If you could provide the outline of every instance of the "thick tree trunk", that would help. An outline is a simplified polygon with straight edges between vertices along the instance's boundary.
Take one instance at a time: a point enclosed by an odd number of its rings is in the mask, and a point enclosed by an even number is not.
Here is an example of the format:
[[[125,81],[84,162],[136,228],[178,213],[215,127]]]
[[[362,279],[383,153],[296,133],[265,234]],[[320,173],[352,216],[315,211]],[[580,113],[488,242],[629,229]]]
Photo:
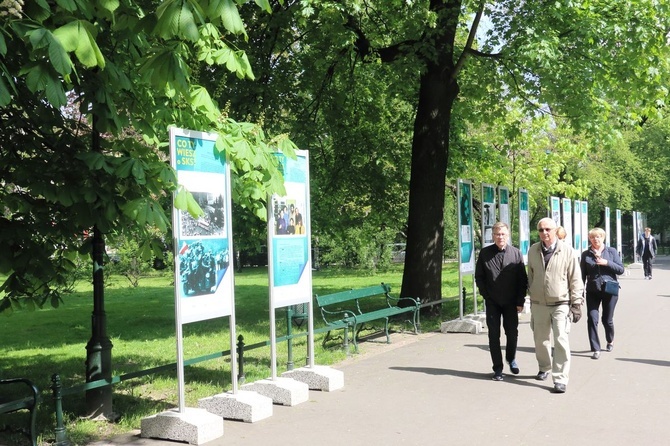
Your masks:
[[[454,60],[454,45],[459,17],[461,13],[461,0],[430,0],[430,7],[437,15],[436,33],[432,37],[436,59],[429,59],[421,78],[418,104],[414,127],[410,184],[408,226],[405,265],[401,290],[401,296],[420,298],[423,303],[441,300],[443,246],[444,234],[444,210],[446,175],[448,163],[450,124],[452,108],[459,91]],[[431,307],[433,313],[437,313],[437,307]]]
[[[454,65],[436,64],[428,67],[421,79],[420,93],[414,129],[409,201],[409,214],[406,253],[401,295],[421,298],[422,303],[441,300],[442,268],[444,228],[444,211],[446,172],[448,162],[450,117],[453,103],[458,94],[458,83],[449,79]]]

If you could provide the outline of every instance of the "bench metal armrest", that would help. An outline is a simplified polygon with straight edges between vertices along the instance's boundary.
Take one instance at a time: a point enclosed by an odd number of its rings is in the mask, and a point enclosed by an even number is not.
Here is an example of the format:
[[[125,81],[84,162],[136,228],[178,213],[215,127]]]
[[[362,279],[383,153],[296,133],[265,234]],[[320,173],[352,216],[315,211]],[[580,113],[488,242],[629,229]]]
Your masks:
[[[29,428],[27,434],[29,436],[32,446],[36,446],[36,419],[38,403],[41,401],[39,389],[28,379],[24,378],[13,378],[9,379],[0,379],[0,385],[24,384],[29,388],[31,395],[17,400],[7,402],[0,404],[0,413],[9,413],[24,409],[29,410],[30,414],[29,423]]]
[[[38,389],[29,379],[23,378],[12,378],[8,379],[0,379],[0,385],[4,385],[19,384],[21,383],[26,385],[30,389],[31,395],[32,401],[33,399],[32,405],[35,406],[40,402],[40,393]],[[8,406],[12,401],[3,403],[3,406]],[[22,401],[27,400],[24,398],[19,400]]]

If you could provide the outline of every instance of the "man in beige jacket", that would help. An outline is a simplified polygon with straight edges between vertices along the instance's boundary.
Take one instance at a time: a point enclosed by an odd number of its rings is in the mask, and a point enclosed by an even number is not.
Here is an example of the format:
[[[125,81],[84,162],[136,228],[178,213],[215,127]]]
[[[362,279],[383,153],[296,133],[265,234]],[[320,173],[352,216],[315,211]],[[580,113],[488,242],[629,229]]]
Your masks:
[[[530,247],[528,254],[528,265],[529,295],[531,303],[531,327],[533,331],[536,355],[539,369],[536,379],[545,381],[551,371],[554,384],[554,393],[565,393],[569,379],[570,357],[569,333],[571,321],[576,322],[580,319],[583,300],[583,285],[578,256],[570,245],[556,238],[556,223],[550,218],[542,218],[537,226],[541,241]],[[552,345],[551,338],[553,332],[554,353],[551,352]]]

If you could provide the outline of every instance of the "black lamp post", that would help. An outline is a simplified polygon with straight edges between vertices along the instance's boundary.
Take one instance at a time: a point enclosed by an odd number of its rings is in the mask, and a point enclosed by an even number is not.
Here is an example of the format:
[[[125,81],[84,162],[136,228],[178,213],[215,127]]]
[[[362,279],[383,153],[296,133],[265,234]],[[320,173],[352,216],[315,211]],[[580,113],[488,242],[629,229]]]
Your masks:
[[[86,366],[86,383],[104,379],[111,380],[112,372],[111,352],[113,345],[107,334],[106,315],[104,305],[104,266],[105,244],[104,237],[96,225],[93,230],[92,258],[93,262],[93,291],[92,336],[86,346],[87,353]],[[112,390],[111,386],[100,387],[86,391],[87,414],[92,418],[98,417],[113,418],[112,403]],[[92,139],[94,151],[100,151],[100,136],[95,124],[96,119],[94,114]]]

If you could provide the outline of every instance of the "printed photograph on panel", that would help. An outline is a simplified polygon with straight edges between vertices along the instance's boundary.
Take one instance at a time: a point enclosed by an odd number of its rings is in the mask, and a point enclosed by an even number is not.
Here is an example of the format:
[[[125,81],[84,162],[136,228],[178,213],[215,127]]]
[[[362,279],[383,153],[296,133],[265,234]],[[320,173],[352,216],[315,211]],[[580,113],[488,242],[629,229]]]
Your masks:
[[[181,212],[181,237],[208,236],[221,236],[225,234],[225,208],[223,195],[209,192],[201,192],[191,192],[194,198],[204,212],[202,216],[196,219],[191,216],[189,212]]]

